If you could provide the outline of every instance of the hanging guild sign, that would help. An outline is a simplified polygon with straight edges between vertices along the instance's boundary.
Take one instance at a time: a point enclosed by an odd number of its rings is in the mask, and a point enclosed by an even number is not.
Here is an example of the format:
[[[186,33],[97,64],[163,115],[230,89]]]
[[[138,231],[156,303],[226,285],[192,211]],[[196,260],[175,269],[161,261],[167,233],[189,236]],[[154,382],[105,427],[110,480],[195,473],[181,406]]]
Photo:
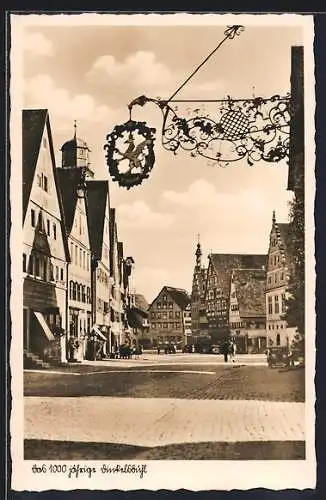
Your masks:
[[[107,135],[107,142],[104,147],[106,151],[106,160],[109,170],[111,176],[114,181],[118,182],[120,186],[129,189],[134,186],[141,184],[144,179],[148,177],[155,163],[155,156],[153,147],[155,138],[155,129],[147,127],[145,122],[139,122],[130,120],[124,124],[115,126],[112,132]]]

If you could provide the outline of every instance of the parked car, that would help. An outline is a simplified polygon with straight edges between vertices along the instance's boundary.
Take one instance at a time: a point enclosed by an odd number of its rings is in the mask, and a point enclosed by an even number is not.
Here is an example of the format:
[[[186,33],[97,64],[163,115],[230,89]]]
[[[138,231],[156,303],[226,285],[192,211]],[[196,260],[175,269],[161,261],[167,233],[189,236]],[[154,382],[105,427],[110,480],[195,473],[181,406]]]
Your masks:
[[[270,368],[279,367],[284,367],[289,366],[294,363],[293,353],[289,350],[287,346],[274,346],[267,349],[267,363]]]
[[[211,350],[212,354],[220,354],[220,346],[218,345],[212,345],[212,349]]]

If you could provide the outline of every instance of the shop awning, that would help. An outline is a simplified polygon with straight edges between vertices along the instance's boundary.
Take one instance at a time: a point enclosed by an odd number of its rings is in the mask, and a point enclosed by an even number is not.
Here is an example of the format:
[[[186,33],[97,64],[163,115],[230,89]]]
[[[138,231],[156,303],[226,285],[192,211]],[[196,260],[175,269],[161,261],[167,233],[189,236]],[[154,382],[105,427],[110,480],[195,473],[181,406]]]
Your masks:
[[[92,329],[98,336],[100,338],[105,341],[107,341],[107,339],[99,329],[96,325],[93,325]]]
[[[46,322],[42,313],[34,311],[34,314],[38,321],[44,333],[49,341],[51,341],[55,340],[55,338],[49,327]]]

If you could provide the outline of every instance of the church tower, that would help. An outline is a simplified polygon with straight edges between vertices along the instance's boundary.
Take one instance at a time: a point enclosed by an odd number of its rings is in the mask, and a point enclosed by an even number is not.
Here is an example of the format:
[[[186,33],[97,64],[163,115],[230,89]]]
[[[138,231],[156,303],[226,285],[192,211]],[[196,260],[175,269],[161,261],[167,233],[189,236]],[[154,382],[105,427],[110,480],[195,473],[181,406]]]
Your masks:
[[[61,148],[62,154],[62,163],[61,165],[63,169],[80,168],[85,170],[85,179],[94,179],[94,173],[90,167],[90,153],[91,151],[87,145],[85,141],[77,137],[77,125],[75,120],[74,127],[74,135],[72,139],[64,143]]]

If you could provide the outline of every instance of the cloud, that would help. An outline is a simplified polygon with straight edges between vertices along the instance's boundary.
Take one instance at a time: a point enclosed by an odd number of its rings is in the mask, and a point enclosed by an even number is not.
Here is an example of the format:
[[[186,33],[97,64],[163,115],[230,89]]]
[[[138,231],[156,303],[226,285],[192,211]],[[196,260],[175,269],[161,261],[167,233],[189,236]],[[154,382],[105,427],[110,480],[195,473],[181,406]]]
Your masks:
[[[138,51],[128,56],[122,63],[118,61],[111,55],[105,55],[100,57],[95,60],[91,68],[86,75],[89,80],[103,84],[110,84],[118,87],[127,85],[128,87],[139,90],[139,92],[145,92],[155,89],[168,89],[173,86],[174,78],[168,67],[156,60],[155,54],[149,51]]]
[[[56,122],[56,127],[61,130],[71,129],[73,120],[79,120],[94,124],[104,122],[106,124],[110,121],[114,122],[114,113],[108,106],[97,103],[95,99],[89,94],[80,94],[72,95],[67,89],[61,88],[56,86],[52,78],[46,74],[39,74],[26,80],[24,88],[24,95],[25,107],[30,108],[47,108]]]
[[[137,51],[126,57],[124,61],[120,62],[116,60],[114,56],[110,55],[101,56],[95,60],[90,69],[86,74],[86,78],[94,83],[102,85],[110,85],[113,91],[125,92],[131,97],[137,97],[137,95],[146,94],[152,97],[157,97],[166,98],[189,76],[188,73],[184,74],[176,71],[171,71],[169,67],[162,62],[158,61],[155,54],[149,51]],[[199,76],[195,81],[190,81],[180,93],[184,99],[185,96],[197,97],[204,92],[206,98],[211,97],[216,97],[216,93],[221,87],[222,81],[216,79],[202,82]]]
[[[121,225],[128,227],[134,227],[138,229],[158,229],[170,227],[173,221],[173,216],[168,213],[161,213],[153,211],[143,200],[137,200],[130,204],[122,204],[117,207],[117,211]]]
[[[37,56],[44,56],[51,57],[54,53],[53,47],[53,43],[41,33],[36,32],[25,35],[27,36],[24,39],[24,49],[29,52]]]
[[[231,188],[229,192],[220,193],[213,184],[203,179],[198,179],[189,185],[188,190],[179,192],[169,190],[162,193],[162,203],[167,203],[177,214],[176,224],[189,229],[189,235],[197,232],[201,234],[208,250],[212,249],[215,252],[236,252],[241,251],[246,252],[265,251],[268,245],[268,235],[271,225],[272,212],[275,206],[282,207],[277,214],[278,221],[286,221],[288,217],[288,210],[287,201],[293,196],[285,190],[274,189],[269,186],[263,185],[241,190]]]

